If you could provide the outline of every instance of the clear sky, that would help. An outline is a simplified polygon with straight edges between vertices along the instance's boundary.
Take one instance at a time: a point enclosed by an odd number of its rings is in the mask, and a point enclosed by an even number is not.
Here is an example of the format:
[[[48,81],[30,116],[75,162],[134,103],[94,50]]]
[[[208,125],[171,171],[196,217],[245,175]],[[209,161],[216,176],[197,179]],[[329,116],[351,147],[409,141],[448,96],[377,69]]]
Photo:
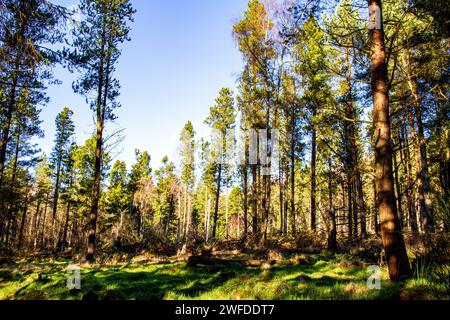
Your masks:
[[[111,133],[123,127],[125,139],[119,148],[117,158],[126,161],[128,169],[134,160],[134,149],[148,150],[151,156],[153,169],[158,167],[163,156],[168,155],[170,159],[176,160],[179,134],[185,123],[189,120],[193,123],[198,138],[208,136],[209,130],[203,123],[221,87],[227,86],[235,89],[237,76],[242,69],[242,60],[232,37],[232,26],[242,15],[247,5],[247,0],[133,0],[133,6],[137,10],[131,33],[131,42],[124,43],[116,74],[121,84],[121,92],[120,101],[123,107],[117,111],[118,118],[115,123],[107,123],[107,131]],[[68,70],[57,68],[54,75],[64,83],[49,87],[48,95],[52,101],[41,112],[42,127],[45,131],[45,138],[38,141],[43,151],[49,153],[53,145],[54,133],[54,118],[65,105],[73,110],[76,129],[76,142],[82,144],[94,131],[93,115],[84,98],[74,93],[71,85],[77,74],[70,74]],[[59,0],[53,2],[66,6],[74,5],[78,1],[70,0]]]

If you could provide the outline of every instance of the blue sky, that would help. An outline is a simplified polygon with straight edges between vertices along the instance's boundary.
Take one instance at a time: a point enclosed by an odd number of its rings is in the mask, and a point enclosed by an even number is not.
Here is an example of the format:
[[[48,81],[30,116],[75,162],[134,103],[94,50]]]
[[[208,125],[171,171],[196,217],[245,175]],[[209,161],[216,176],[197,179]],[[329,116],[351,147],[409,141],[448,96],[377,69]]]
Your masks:
[[[242,60],[232,37],[232,26],[242,15],[247,5],[247,0],[133,0],[133,6],[137,10],[131,33],[131,42],[124,44],[116,75],[122,86],[120,100],[122,108],[117,111],[118,118],[115,123],[107,123],[107,131],[111,133],[123,127],[125,139],[118,150],[117,159],[126,161],[128,168],[134,162],[134,148],[149,151],[152,158],[152,167],[156,168],[165,154],[171,159],[176,160],[179,133],[188,119],[192,122],[197,133],[197,140],[201,136],[208,136],[209,130],[203,123],[221,87],[227,86],[235,89],[236,80],[242,68]],[[62,80],[63,84],[49,87],[48,94],[51,100],[41,113],[42,127],[45,131],[45,138],[38,141],[43,151],[49,153],[53,145],[54,133],[54,117],[65,105],[73,110],[76,129],[76,140],[80,145],[94,132],[93,115],[83,97],[73,93],[71,86],[77,75],[58,67],[55,71],[56,78]],[[75,5],[77,1],[59,0],[54,2],[66,6]]]

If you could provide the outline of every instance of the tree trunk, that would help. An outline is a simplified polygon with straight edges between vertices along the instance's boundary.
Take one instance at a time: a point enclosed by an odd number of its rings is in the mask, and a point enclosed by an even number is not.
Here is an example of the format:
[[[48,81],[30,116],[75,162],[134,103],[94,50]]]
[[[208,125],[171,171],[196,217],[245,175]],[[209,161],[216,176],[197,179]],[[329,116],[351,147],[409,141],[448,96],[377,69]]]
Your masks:
[[[358,169],[356,169],[357,173],[355,173],[355,186],[357,194],[357,199],[356,197],[359,213],[360,233],[360,237],[365,238],[367,233],[366,226],[366,207],[364,202],[363,193],[363,189],[361,177]]]
[[[410,268],[405,245],[397,213],[393,184],[392,161],[392,149],[390,137],[389,100],[386,58],[384,42],[384,33],[382,25],[382,17],[381,0],[368,0],[370,18],[373,22],[380,18],[380,28],[370,30],[371,40],[372,89],[373,99],[373,122],[374,128],[373,143],[375,150],[375,175],[377,198],[377,203],[380,219],[382,240],[388,266],[390,279],[394,282],[410,275]]]
[[[282,166],[282,161],[280,156],[279,165],[279,175],[278,179],[279,193],[279,201],[280,221],[280,234],[285,235],[284,222],[284,209],[283,204],[284,206],[283,191],[283,180],[282,175],[283,177]]]
[[[327,209],[328,218],[326,224],[328,233],[327,242],[327,248],[335,252],[337,249],[337,237],[336,222],[335,211],[333,205],[333,200],[332,179],[331,175],[332,169],[332,165],[330,160],[329,162],[330,177],[328,177],[328,211]]]
[[[61,148],[59,148],[58,153],[57,166],[56,175],[56,179],[54,189],[53,201],[52,214],[52,231],[53,233],[56,216],[58,204],[59,195],[60,181],[60,175],[62,156],[62,152]]]
[[[397,155],[395,152],[393,155],[393,163],[394,173],[393,171],[394,179],[395,190],[396,200],[396,205],[398,210],[398,214],[400,223],[400,225],[403,229],[404,225],[403,223],[404,219],[402,204],[401,200],[402,196],[402,190],[400,185],[399,178],[398,170],[399,168],[397,160]],[[392,136],[392,140],[395,145],[395,140]],[[399,140],[399,148],[401,148],[401,143]]]
[[[252,169],[252,226],[253,236],[255,236],[258,232],[258,205],[257,207],[258,197],[257,182],[258,178],[257,173],[257,166],[253,164]]]
[[[225,217],[226,227],[225,225],[226,231],[226,240],[230,239],[229,238],[229,231],[228,214],[228,189],[226,190],[225,201]]]
[[[22,17],[19,34],[17,37],[18,42],[18,49],[14,65],[14,71],[12,75],[12,80],[8,98],[7,97],[6,108],[2,122],[2,128],[0,144],[0,186],[3,186],[4,171],[8,144],[10,140],[10,133],[16,100],[16,95],[19,79],[20,65],[22,57],[22,53],[24,46],[24,33],[28,19]],[[2,234],[3,232],[3,227],[6,223],[5,237],[6,235],[5,244],[7,247],[9,238],[9,228],[10,224],[2,218],[5,212],[0,212],[0,225],[2,225]],[[1,209],[3,211],[4,204],[2,198],[2,203],[0,203]],[[3,241],[3,233],[1,238]]]
[[[358,230],[358,226],[360,222],[359,220],[358,222],[358,212],[357,197],[355,197],[355,184],[356,186],[355,181],[352,181],[352,198],[353,218],[353,234],[355,238],[358,238],[359,237]]]
[[[347,186],[347,194],[348,214],[348,239],[352,241],[354,228],[353,217],[354,217],[353,212],[353,190],[352,186],[351,177],[348,177]]]
[[[243,171],[244,171],[243,178],[243,202],[244,218],[243,216],[244,224],[243,239],[245,240],[247,239],[248,229],[248,173],[247,162],[244,166]]]
[[[40,216],[41,218],[40,211],[40,207],[41,203],[39,198],[38,200],[36,210],[35,228],[34,240],[33,246],[35,250],[37,245],[38,240],[40,223]]]
[[[374,208],[373,218],[375,234],[378,236],[379,236],[380,229],[379,222],[379,213],[377,203],[376,186],[376,182],[374,178],[373,180],[373,197],[374,201],[373,210]]]
[[[46,233],[45,235],[46,220],[48,205],[50,194],[50,192],[48,192],[46,198],[46,199],[43,216],[42,224],[41,243],[41,250],[44,250],[45,248],[45,241]]]
[[[92,200],[91,209],[89,214],[88,231],[88,239],[86,261],[92,264],[95,260],[94,253],[95,255],[96,237],[96,233],[97,217],[99,201],[100,193],[100,182],[101,168],[102,146],[102,131],[101,126],[97,129],[96,142],[95,160],[94,177],[94,181],[92,195]]]
[[[70,203],[71,202],[67,203],[66,213],[64,226],[62,239],[61,244],[61,251],[64,251],[66,247],[67,241],[68,226],[69,222],[70,214]]]
[[[75,246],[73,245],[79,242],[79,240],[78,223],[77,218],[75,214],[73,214],[72,217],[72,225],[70,238],[69,242],[69,246]]]
[[[18,46],[18,50],[15,62],[15,70],[12,77],[12,82],[9,94],[7,106],[4,119],[2,119],[4,123],[3,128],[0,144],[0,185],[2,185],[6,158],[7,148],[8,143],[10,139],[10,132],[15,102],[16,104],[16,94],[18,82],[19,78],[18,73],[20,69],[20,63],[22,55],[23,43],[24,39],[25,21],[28,19],[21,19],[22,23],[19,37],[21,42]]]
[[[191,198],[189,194],[188,196],[187,213],[186,233],[185,242],[186,243],[188,243],[189,239],[190,232],[190,228],[192,221],[192,217],[191,202]]]
[[[288,232],[289,208],[289,178],[290,180],[289,173],[289,160],[285,159],[284,163],[285,169],[285,173],[283,185],[284,191],[283,189],[284,197],[284,227],[285,235],[288,235],[289,231]]]
[[[423,231],[428,233],[433,231],[434,227],[433,218],[432,204],[430,195],[431,191],[429,179],[426,142],[424,134],[421,109],[421,100],[418,91],[416,79],[408,72],[407,76],[408,78],[408,82],[413,98],[413,104],[417,125],[417,136],[416,143],[418,144],[419,154],[419,161],[417,170],[418,174],[418,190],[420,210],[420,218]],[[408,64],[410,64],[410,60]]]
[[[211,212],[211,196],[209,196],[208,201],[207,221],[206,232],[206,239],[207,243],[209,241],[210,229],[210,224],[211,216],[210,218]]]
[[[316,129],[313,123],[312,133],[311,150],[311,182],[310,205],[310,227],[312,231],[316,232],[316,133]],[[316,115],[315,106],[313,108],[313,118]]]
[[[26,219],[27,212],[28,208],[28,196],[26,196],[25,201],[22,217],[22,218],[19,235],[18,244],[18,250],[20,250],[22,245],[23,239],[24,230]]]
[[[356,114],[353,102],[353,96],[351,78],[351,67],[349,49],[346,49],[347,77],[347,92],[348,96],[346,117],[349,119],[348,132],[349,135],[347,140],[349,144],[352,175],[354,179],[356,192],[357,210],[354,208],[359,214],[361,236],[363,239],[366,235],[366,225],[365,220],[366,210],[364,200],[362,181],[361,174],[358,165],[358,150],[356,142],[357,141],[356,124]]]
[[[181,191],[179,191],[178,198],[178,209],[177,226],[177,243],[181,242],[180,241],[181,227]]]
[[[270,200],[270,185],[269,176],[267,175],[263,175],[263,182],[264,194],[262,203],[262,207],[264,215],[264,231],[263,240],[265,246],[267,242],[267,238],[269,223]],[[269,166],[269,171],[270,169],[270,164]]]
[[[12,228],[12,236],[13,242],[15,237],[15,230],[16,216],[13,211],[13,206],[17,207],[17,203],[18,199],[15,193],[16,185],[15,186],[18,162],[20,147],[20,138],[21,134],[19,129],[16,138],[16,144],[13,163],[10,182],[10,189],[9,193],[11,194],[10,200],[9,198],[5,208],[5,216],[7,220],[13,217],[12,223],[9,223],[7,231],[8,233],[6,239],[5,244],[7,247],[9,240],[9,234]],[[4,202],[1,206],[5,206]]]
[[[204,205],[204,238],[206,242],[207,240],[207,236],[206,231],[207,233],[207,228],[208,210],[207,206],[208,202],[208,194],[206,186],[205,185]],[[206,185],[206,180],[205,183]]]
[[[184,197],[183,212],[182,229],[182,237],[184,240],[186,236],[187,212],[187,184],[185,184],[184,189]]]
[[[403,140],[404,146],[402,149],[401,156],[402,157],[401,161],[404,162],[404,172],[407,179],[407,187],[406,196],[407,200],[408,216],[409,223],[408,224],[411,232],[416,233],[418,232],[417,222],[413,199],[412,196],[412,186],[413,182],[412,173],[412,168],[410,159],[410,155],[407,136],[406,123],[402,125],[400,131],[400,139]]]
[[[222,173],[222,164],[219,164],[218,167],[217,187],[216,189],[215,204],[214,209],[213,222],[212,237],[213,241],[216,237],[217,222],[218,216],[219,201],[220,195],[221,175]]]
[[[169,232],[170,222],[172,218],[172,214],[174,210],[174,204],[173,195],[171,192],[169,199],[169,210],[166,223],[165,234],[166,242],[168,239]]]
[[[91,208],[89,213],[88,232],[88,238],[86,259],[88,263],[93,263],[95,260],[96,234],[96,228],[100,194],[101,172],[101,168],[103,152],[103,134],[105,114],[106,113],[101,111],[106,107],[103,102],[102,98],[103,88],[105,55],[106,37],[106,17],[103,21],[102,39],[100,55],[100,62],[98,76],[98,86],[96,112],[96,145],[95,154],[94,177]],[[105,102],[107,98],[106,91],[105,93]]]

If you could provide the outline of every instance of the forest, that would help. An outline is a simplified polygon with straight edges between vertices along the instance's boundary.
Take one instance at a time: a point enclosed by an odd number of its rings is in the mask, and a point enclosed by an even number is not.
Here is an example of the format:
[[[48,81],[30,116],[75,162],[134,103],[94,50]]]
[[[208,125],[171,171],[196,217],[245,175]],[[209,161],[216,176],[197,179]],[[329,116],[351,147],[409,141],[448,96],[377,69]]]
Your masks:
[[[124,45],[133,46],[131,35],[136,11],[132,0],[78,0],[82,21],[74,21],[74,11],[48,0],[0,0],[0,299],[158,299],[259,299],[405,299],[448,300],[450,296],[450,201],[449,6],[445,0],[266,0],[249,0],[245,10],[230,25],[230,33],[244,64],[233,88],[223,87],[205,111],[204,122],[211,130],[210,137],[199,136],[189,118],[179,134],[178,158],[151,159],[152,150],[135,150],[135,161],[130,167],[116,154],[127,132],[107,130],[118,118],[116,110],[128,108],[120,103],[121,85],[116,72]],[[45,134],[40,114],[51,98],[46,89],[59,83],[59,67],[76,77],[71,88],[83,98],[95,124],[85,144],[76,143],[74,113],[79,112],[63,105],[54,117],[55,136],[51,153],[45,154],[36,141]],[[82,280],[71,288],[67,279],[77,269]]]

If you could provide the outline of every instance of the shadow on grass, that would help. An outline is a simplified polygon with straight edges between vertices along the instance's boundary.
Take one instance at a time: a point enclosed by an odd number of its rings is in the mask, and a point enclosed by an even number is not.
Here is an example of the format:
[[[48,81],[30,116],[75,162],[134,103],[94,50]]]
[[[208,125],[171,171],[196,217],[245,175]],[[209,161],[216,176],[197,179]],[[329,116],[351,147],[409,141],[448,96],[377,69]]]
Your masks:
[[[102,272],[100,273],[96,271],[90,272],[83,278],[86,285],[82,290],[86,292],[83,296],[84,299],[101,299],[106,298],[131,299],[163,299],[169,291],[176,294],[192,298],[203,292],[219,287],[229,280],[234,278],[239,275],[245,273],[255,274],[257,270],[248,270],[234,266],[231,268],[218,266],[213,268],[204,266],[188,267],[182,263],[177,265],[165,266],[152,271],[120,270]]]
[[[366,291],[364,268],[348,268],[339,273],[334,272],[337,264],[331,259],[323,260],[319,258],[297,265],[274,265],[267,270],[257,267],[244,266],[239,264],[189,267],[182,263],[166,265],[140,265],[120,268],[110,267],[82,271],[81,290],[68,290],[66,286],[67,274],[63,266],[49,268],[38,276],[27,271],[15,274],[9,281],[20,283],[12,298],[17,299],[77,299],[92,300],[105,299],[114,300],[119,299],[156,300],[168,298],[184,298],[191,299],[208,297],[210,292],[224,299],[233,299],[233,293],[240,290],[245,293],[241,298],[269,299],[393,299],[398,289],[389,284],[383,286],[382,290]]]

